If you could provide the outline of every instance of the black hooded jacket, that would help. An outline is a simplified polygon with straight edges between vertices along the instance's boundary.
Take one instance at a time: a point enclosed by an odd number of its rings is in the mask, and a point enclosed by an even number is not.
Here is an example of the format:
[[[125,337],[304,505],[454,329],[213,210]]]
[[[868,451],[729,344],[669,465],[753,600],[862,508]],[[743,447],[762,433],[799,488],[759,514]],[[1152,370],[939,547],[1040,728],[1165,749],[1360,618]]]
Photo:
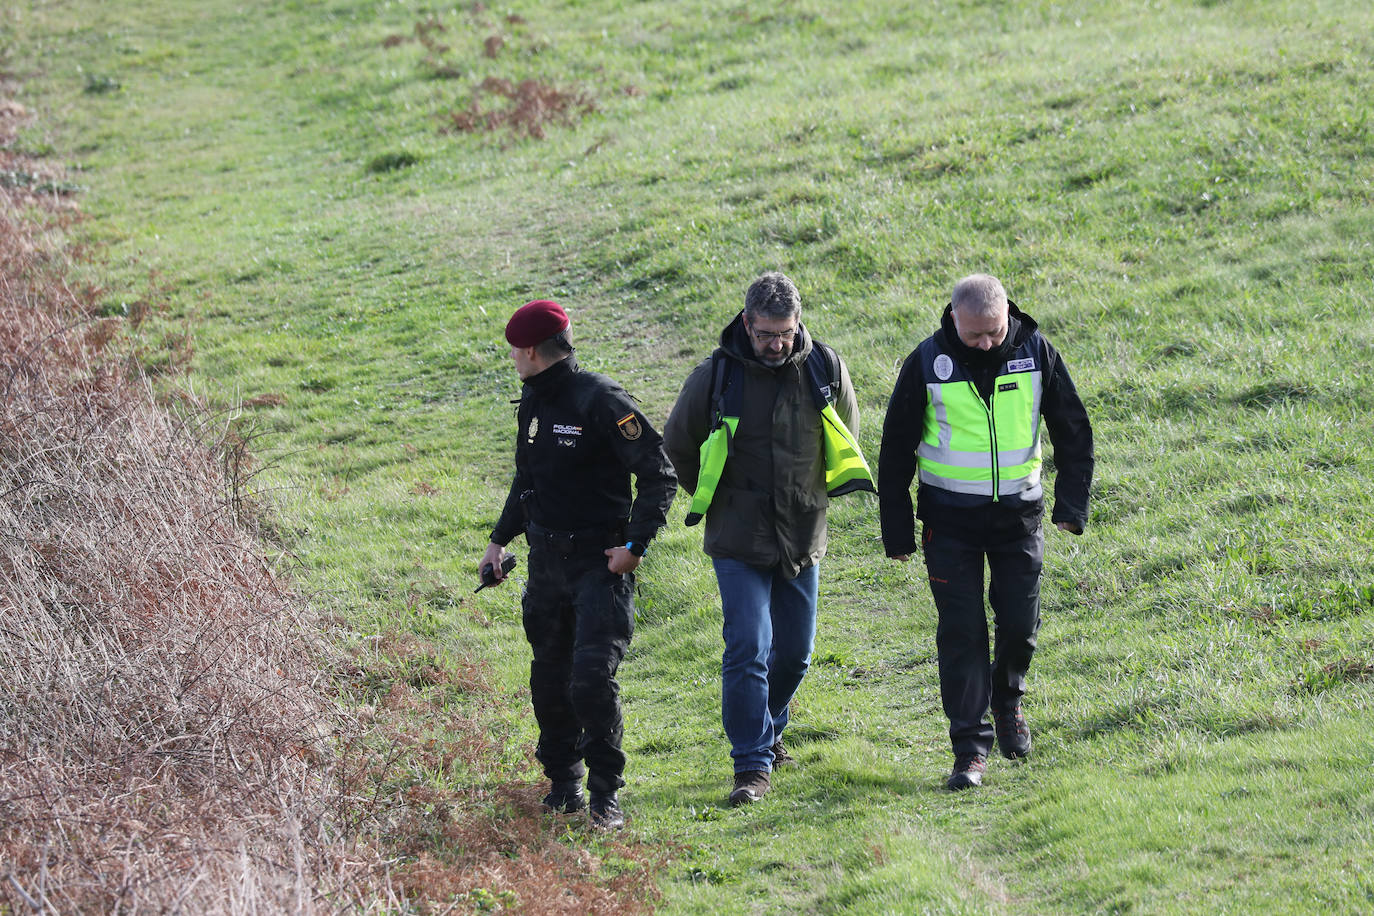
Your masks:
[[[918,468],[916,451],[923,433],[927,383],[936,381],[918,356],[920,347],[904,361],[888,406],[879,457],[878,482],[882,534],[886,556],[908,555],[917,552],[915,517],[929,525],[957,532],[974,541],[989,542],[1016,539],[1037,530],[1043,511],[1043,499],[1026,500],[959,494],[924,484],[919,484],[914,519],[910,489]],[[986,352],[966,346],[957,335],[950,306],[944,310],[940,328],[929,340],[967,370],[985,401],[990,398],[995,379],[1006,360],[1021,345],[1036,337],[1044,355],[1041,413],[1051,443],[1056,474],[1053,521],[1086,526],[1094,457],[1093,436],[1088,416],[1067,369],[1057,352],[1040,334],[1034,320],[1009,303],[1008,334],[1001,345]]]

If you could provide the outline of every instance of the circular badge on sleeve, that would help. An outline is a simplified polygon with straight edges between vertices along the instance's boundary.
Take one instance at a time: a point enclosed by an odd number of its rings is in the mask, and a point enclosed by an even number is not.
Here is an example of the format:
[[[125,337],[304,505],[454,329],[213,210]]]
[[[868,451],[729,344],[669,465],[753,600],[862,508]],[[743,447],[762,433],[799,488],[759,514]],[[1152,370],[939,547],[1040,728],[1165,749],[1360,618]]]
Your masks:
[[[953,362],[950,356],[946,354],[940,354],[934,359],[933,368],[936,375],[941,381],[947,381],[951,376],[953,372]]]

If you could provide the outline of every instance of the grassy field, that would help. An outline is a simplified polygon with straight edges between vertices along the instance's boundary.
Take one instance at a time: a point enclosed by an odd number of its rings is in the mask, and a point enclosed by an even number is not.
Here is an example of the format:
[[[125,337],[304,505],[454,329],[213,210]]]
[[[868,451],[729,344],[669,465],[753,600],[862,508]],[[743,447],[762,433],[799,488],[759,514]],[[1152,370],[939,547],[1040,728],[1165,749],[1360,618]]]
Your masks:
[[[25,0],[0,14],[1,61],[18,100],[41,116],[18,146],[63,162],[87,216],[80,232],[104,257],[91,271],[112,316],[166,302],[146,332],[194,347],[190,388],[212,404],[242,408],[269,465],[257,479],[275,504],[286,556],[317,604],[344,619],[355,641],[397,631],[431,643],[449,664],[484,658],[509,700],[497,728],[515,732],[501,778],[531,777],[526,657],[514,587],[473,594],[474,568],[509,482],[516,380],[500,332],[510,311],[528,298],[553,296],[571,310],[583,364],[619,378],[659,423],[760,270],[783,269],[802,289],[807,326],[847,357],[864,412],[860,440],[875,460],[883,410],[902,357],[933,329],[954,279],[972,271],[994,272],[1064,354],[1096,425],[1099,462],[1092,521],[1084,538],[1048,533],[1043,632],[1026,704],[1037,755],[1020,766],[995,759],[981,792],[943,792],[950,758],[934,669],[934,612],[919,569],[882,559],[874,500],[854,496],[833,506],[814,666],[796,701],[790,742],[802,767],[782,773],[764,805],[727,810],[730,763],[719,721],[719,610],[711,571],[679,506],[641,571],[638,632],[623,674],[633,835],[668,849],[662,913],[1358,912],[1374,910],[1374,462],[1373,147],[1369,117],[1374,10],[1346,2],[944,3],[529,2],[512,8],[334,0],[248,5],[217,0]],[[522,84],[543,87],[544,119],[531,123]],[[461,770],[413,775],[439,784],[470,778]]]

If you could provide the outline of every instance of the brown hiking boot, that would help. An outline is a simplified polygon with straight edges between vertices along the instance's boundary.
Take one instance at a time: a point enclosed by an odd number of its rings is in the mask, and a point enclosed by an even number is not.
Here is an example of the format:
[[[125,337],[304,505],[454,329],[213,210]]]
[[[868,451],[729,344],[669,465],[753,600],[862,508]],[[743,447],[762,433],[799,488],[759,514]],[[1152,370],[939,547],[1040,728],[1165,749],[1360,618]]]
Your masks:
[[[789,754],[785,747],[781,738],[780,738],[772,745],[771,750],[773,754],[773,767],[775,770],[782,767],[790,766],[794,766],[798,763],[795,758]]]
[[[728,798],[730,806],[737,806],[754,803],[762,799],[770,787],[769,773],[761,771],[744,771],[735,774],[734,781],[734,788]]]
[[[946,783],[948,789],[957,791],[981,785],[982,777],[986,770],[987,761],[984,755],[973,753],[966,753],[957,755],[953,770]]]
[[[998,747],[1003,756],[1009,759],[1024,758],[1029,756],[1031,751],[1031,735],[1020,705],[1018,704],[1011,709],[999,712],[994,710],[993,716]]]

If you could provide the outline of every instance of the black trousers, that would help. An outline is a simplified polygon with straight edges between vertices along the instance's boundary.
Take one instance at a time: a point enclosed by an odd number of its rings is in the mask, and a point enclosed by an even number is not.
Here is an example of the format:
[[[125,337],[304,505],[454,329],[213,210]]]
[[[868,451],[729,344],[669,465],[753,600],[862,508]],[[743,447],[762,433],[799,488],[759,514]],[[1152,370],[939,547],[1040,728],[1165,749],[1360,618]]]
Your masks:
[[[524,630],[533,651],[530,679],[532,703],[540,733],[535,755],[552,781],[579,780],[589,770],[588,787],[592,792],[611,792],[624,785],[623,725],[616,674],[633,635],[633,574],[621,575],[610,573],[600,540],[562,549],[534,535],[530,536],[529,574],[522,602]]]
[[[950,533],[926,525],[923,538],[923,552],[938,617],[936,638],[941,695],[954,753],[990,753],[994,737],[994,727],[984,719],[989,710],[1011,710],[1023,697],[1040,621],[1040,581],[1043,562],[1043,531],[1038,527],[1033,533],[1008,540],[996,538],[984,543],[964,532]],[[983,601],[984,561],[991,576],[987,595],[995,627],[990,659],[988,621]]]

